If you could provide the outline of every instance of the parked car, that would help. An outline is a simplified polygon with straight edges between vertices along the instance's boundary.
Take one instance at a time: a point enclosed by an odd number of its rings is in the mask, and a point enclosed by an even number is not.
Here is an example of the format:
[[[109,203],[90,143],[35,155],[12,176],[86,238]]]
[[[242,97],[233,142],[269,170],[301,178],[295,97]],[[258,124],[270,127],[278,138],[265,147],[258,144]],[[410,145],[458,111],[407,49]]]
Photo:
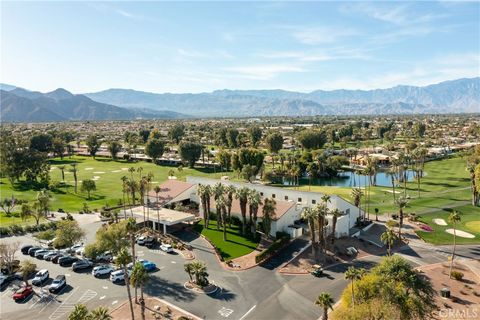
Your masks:
[[[156,239],[154,237],[148,236],[145,240],[145,246],[148,248],[150,248],[154,246],[156,242]]]
[[[13,296],[13,299],[16,301],[25,299],[33,293],[33,288],[30,286],[24,286],[26,287],[22,287],[15,292]]]
[[[143,245],[141,246],[145,245],[146,236],[145,238],[145,236],[141,236],[136,239],[136,243],[139,245]]]
[[[145,260],[141,261],[141,262],[146,270],[146,271],[151,272],[151,271],[155,271],[157,268],[156,264],[152,262],[147,260]]]
[[[0,277],[0,287],[2,287],[10,282],[13,278],[13,276],[8,276],[4,274],[1,274]]]
[[[44,269],[38,271],[35,276],[33,280],[32,279],[32,284],[36,286],[42,285],[49,277],[49,273],[48,270]]]
[[[28,254],[29,249],[30,249],[35,246],[31,245],[25,245],[21,247],[21,252],[26,255],[27,254]]]
[[[77,244],[69,248],[68,251],[70,253],[74,253],[79,249],[83,247],[83,243],[79,244]]]
[[[85,247],[81,247],[81,248],[76,250],[75,254],[79,256],[83,257],[85,252]]]
[[[32,257],[34,256],[35,252],[39,250],[43,250],[43,248],[38,246],[33,246],[35,247],[30,247],[32,248],[28,249],[27,253]]]
[[[123,268],[122,270],[118,270],[114,271],[110,274],[110,281],[112,281],[114,283],[121,282],[125,281],[125,276]],[[128,274],[130,277],[131,272],[132,271],[128,270]]]
[[[108,265],[99,265],[101,266],[97,266],[92,269],[92,275],[95,277],[100,277],[98,276],[109,274],[114,271],[114,268],[112,266]]]
[[[51,285],[49,286],[49,290],[51,293],[55,293],[59,291],[65,286],[66,286],[66,277],[63,275],[58,275],[53,281]]]
[[[82,259],[77,261],[72,264],[72,270],[75,271],[89,268],[93,266],[93,262],[87,259]]]
[[[107,251],[97,256],[95,260],[98,262],[111,262],[113,259],[113,254],[112,256],[111,252]]]
[[[64,256],[58,259],[58,264],[63,267],[66,267],[71,266],[71,265],[79,260],[78,258],[70,256]]]
[[[60,252],[59,255],[53,257],[51,260],[54,264],[58,264],[60,259],[64,257],[66,257],[69,255],[66,255]]]
[[[49,253],[51,251],[43,249],[41,250],[36,251],[34,255],[35,257],[35,258],[39,259],[43,259],[45,255]]]
[[[44,256],[44,260],[47,261],[52,261],[54,258],[63,255],[59,252],[57,251],[53,251],[49,253]]]
[[[173,247],[169,244],[163,244],[162,242],[162,245],[160,247],[161,250],[167,253],[169,253],[173,252]]]
[[[312,275],[316,277],[322,277],[324,274],[323,268],[319,265],[313,265],[313,270],[311,272]]]
[[[358,252],[356,248],[354,247],[348,247],[347,249],[346,247],[345,254],[348,256],[353,256],[357,254]]]

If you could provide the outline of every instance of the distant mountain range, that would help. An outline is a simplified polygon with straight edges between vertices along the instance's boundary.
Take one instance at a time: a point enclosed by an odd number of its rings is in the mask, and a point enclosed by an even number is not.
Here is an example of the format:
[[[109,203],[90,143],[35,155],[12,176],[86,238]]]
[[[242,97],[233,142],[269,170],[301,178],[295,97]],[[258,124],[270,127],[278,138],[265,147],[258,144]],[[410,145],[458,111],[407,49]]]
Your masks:
[[[170,111],[149,110],[144,108],[140,109],[129,109],[95,101],[84,95],[80,94],[73,94],[66,90],[60,88],[54,91],[47,93],[37,92],[2,84],[0,87],[0,118],[1,122],[41,122],[60,121],[83,120],[123,120],[149,118],[184,118],[186,115]]]
[[[220,90],[209,93],[162,94],[138,91],[130,89],[110,89],[94,93],[74,95],[62,88],[46,94],[22,89],[0,83],[1,95],[1,113],[2,121],[44,121],[158,118],[211,117],[232,117],[332,115],[436,114],[447,113],[480,113],[480,77],[447,81],[423,87],[409,86],[398,86],[386,89],[364,90],[338,90],[328,91],[318,90],[308,93],[295,92],[282,90]]]

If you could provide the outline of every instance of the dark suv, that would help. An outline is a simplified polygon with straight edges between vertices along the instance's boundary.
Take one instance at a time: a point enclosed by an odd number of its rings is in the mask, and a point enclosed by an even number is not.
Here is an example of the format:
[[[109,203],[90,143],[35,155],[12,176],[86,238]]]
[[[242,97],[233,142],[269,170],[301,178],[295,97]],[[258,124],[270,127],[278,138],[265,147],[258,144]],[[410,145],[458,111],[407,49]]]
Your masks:
[[[65,256],[58,259],[58,264],[63,267],[66,267],[71,266],[71,265],[79,260],[77,257],[67,256]]]
[[[66,285],[66,279],[64,275],[61,275],[57,276],[49,287],[49,291],[52,293],[58,292],[60,290]]]

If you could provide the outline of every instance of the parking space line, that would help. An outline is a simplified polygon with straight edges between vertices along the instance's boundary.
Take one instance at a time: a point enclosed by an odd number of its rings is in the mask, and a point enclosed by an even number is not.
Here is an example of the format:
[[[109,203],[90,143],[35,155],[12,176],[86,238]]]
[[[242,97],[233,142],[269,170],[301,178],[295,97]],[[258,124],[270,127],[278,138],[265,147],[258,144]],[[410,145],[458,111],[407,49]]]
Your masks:
[[[239,320],[243,320],[244,318],[248,316],[249,313],[250,315],[251,310],[252,312],[255,307],[256,309],[256,305],[255,305],[249,309]]]
[[[68,299],[70,299],[74,293],[76,291],[80,288],[78,287],[72,291],[72,292],[61,304],[61,305],[57,307],[57,308],[49,317],[50,320],[55,320],[62,317],[63,316],[70,310],[74,308],[75,304],[73,303],[67,303]]]

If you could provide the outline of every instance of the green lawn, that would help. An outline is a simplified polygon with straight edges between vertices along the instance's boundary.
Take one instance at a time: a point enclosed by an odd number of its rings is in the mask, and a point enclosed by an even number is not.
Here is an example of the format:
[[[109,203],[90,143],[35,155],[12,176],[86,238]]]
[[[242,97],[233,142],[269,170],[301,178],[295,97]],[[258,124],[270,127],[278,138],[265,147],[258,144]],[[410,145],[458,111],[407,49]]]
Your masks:
[[[11,216],[12,217],[8,217],[3,213],[1,213],[0,216],[0,226],[5,227],[15,224],[16,225],[22,225],[31,224],[35,224],[35,219],[31,218],[27,219],[24,221],[20,218]],[[40,223],[42,223],[42,220],[40,220]]]
[[[208,230],[204,226],[204,222],[203,220],[195,226],[195,230],[210,240],[217,248],[220,252],[224,260],[230,260],[250,253],[257,247],[258,243],[244,237],[240,233],[240,228],[232,225],[232,228],[227,228],[227,241],[223,241],[223,229],[217,230],[217,226],[216,221],[210,221]]]
[[[435,230],[433,232],[419,231],[416,232],[421,238],[430,243],[439,245],[446,244],[453,244],[453,235],[446,233],[445,230],[453,227],[448,222],[449,211],[443,210],[436,212],[421,215],[421,221],[427,224]],[[458,244],[471,244],[480,242],[480,228],[478,228],[480,221],[480,208],[469,205],[457,208],[455,209],[461,213],[461,222],[457,224],[457,229],[468,232],[476,236],[472,239],[464,238],[457,236],[456,240]],[[439,226],[432,221],[436,218],[442,218],[447,222],[447,226]]]
[[[72,173],[65,171],[65,179],[68,187],[62,188],[55,192],[51,191],[51,210],[57,210],[61,208],[68,212],[75,213],[82,209],[84,202],[88,203],[90,209],[100,208],[106,204],[112,206],[117,204],[118,200],[122,198],[122,190],[121,177],[125,175],[130,177],[130,172],[121,169],[133,167],[136,168],[143,167],[143,176],[150,172],[154,173],[152,187],[161,183],[168,179],[168,174],[170,170],[174,170],[175,174],[179,180],[184,180],[187,175],[207,176],[212,177],[219,178],[223,175],[234,175],[231,173],[214,173],[213,169],[199,168],[192,169],[188,168],[178,171],[176,167],[170,166],[161,166],[146,162],[128,162],[121,160],[117,161],[113,161],[109,159],[101,158],[94,159],[89,157],[83,157],[77,156],[70,159],[66,158],[63,160],[57,159],[51,160],[51,180],[59,182],[62,180],[61,176],[61,172],[58,168],[59,165],[65,165],[67,169],[70,168],[70,164],[76,162],[78,165],[78,180],[91,179],[95,176],[100,177],[96,182],[97,190],[92,192],[91,200],[87,200],[87,194],[80,191],[80,182],[78,188],[78,193],[74,194],[74,185]],[[14,196],[18,198],[31,201],[35,199],[38,190],[36,190],[25,183],[17,183],[13,187],[7,179],[0,179],[0,193],[2,198]],[[136,180],[140,175],[135,173]]]

